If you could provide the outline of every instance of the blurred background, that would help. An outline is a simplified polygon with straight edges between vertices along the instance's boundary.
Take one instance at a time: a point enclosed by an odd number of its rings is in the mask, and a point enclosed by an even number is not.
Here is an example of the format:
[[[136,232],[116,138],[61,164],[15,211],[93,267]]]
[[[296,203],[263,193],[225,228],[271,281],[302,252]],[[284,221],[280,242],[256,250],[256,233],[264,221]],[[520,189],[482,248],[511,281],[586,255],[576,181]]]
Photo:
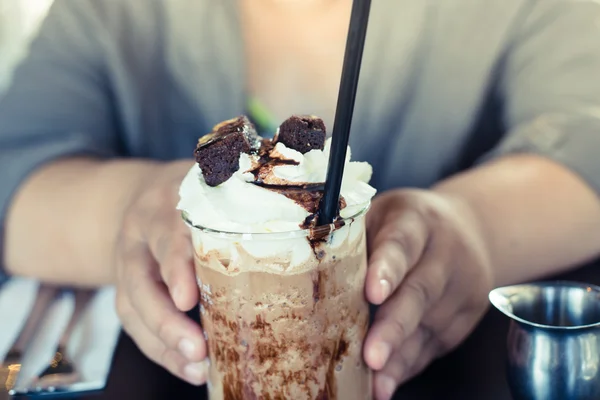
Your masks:
[[[10,78],[14,68],[27,52],[29,42],[36,32],[40,24],[47,12],[53,0],[0,0],[0,94],[2,94],[10,82]]]

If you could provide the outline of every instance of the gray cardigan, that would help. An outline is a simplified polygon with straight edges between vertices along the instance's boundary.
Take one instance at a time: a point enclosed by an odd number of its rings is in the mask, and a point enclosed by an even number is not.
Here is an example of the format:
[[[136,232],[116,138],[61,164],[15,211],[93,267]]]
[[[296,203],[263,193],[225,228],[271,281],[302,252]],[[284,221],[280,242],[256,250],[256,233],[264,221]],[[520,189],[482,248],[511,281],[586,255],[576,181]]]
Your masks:
[[[516,152],[535,152],[554,159],[572,169],[600,193],[600,46],[600,2],[591,0],[373,0],[371,16],[351,138],[354,159],[370,161],[374,168],[373,184],[380,190],[404,186],[427,187],[442,178],[486,159]],[[31,171],[56,158],[79,154],[107,157],[140,157],[169,160],[191,156],[196,140],[217,122],[245,112],[245,94],[241,33],[238,27],[235,0],[56,0],[25,60],[16,72],[13,84],[0,103],[0,225],[14,192]]]

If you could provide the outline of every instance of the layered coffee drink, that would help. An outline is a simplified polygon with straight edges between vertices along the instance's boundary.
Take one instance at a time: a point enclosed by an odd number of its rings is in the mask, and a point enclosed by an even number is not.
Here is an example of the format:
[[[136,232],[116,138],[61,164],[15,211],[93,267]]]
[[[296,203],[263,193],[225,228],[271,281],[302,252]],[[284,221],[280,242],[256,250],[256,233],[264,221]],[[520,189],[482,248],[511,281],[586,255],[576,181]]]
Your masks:
[[[268,399],[371,399],[371,374],[362,357],[362,346],[368,326],[368,305],[363,295],[367,264],[364,217],[375,191],[368,183],[372,171],[368,163],[352,162],[348,153],[340,200],[340,215],[331,225],[318,226],[318,213],[329,156],[329,145],[322,120],[311,116],[293,116],[282,124],[272,140],[258,137],[251,123],[243,116],[218,124],[210,134],[201,138],[195,152],[197,162],[181,184],[179,208],[191,229],[195,254],[195,264],[201,296],[201,320],[207,341],[210,364],[208,387],[210,400]]]

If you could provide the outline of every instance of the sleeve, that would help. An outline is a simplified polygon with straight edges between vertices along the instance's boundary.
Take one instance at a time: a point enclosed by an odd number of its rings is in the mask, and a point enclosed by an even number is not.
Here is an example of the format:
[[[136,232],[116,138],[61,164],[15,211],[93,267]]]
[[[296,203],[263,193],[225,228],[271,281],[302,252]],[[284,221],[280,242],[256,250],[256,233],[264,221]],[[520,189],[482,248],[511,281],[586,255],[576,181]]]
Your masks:
[[[119,140],[116,129],[114,112],[111,108],[110,93],[102,62],[102,28],[91,0],[55,0],[37,36],[32,43],[28,55],[14,73],[11,85],[0,101],[0,282],[7,277],[2,274],[4,260],[3,248],[6,216],[11,199],[23,181],[36,169],[49,162],[66,156],[87,155],[98,157],[112,157],[119,154]]]
[[[516,32],[502,65],[501,97],[503,101],[504,122],[508,132],[499,144],[484,160],[515,153],[535,153],[549,158],[565,166],[577,174],[600,194],[600,88],[600,2],[592,0],[535,0]]]

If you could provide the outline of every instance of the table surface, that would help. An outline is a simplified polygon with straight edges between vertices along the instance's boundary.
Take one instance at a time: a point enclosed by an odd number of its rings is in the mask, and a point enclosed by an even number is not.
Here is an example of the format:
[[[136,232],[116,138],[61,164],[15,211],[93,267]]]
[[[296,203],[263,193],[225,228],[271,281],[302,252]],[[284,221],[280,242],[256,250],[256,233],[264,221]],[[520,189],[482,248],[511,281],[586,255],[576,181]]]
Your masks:
[[[509,319],[491,307],[479,325],[465,342],[450,354],[436,361],[423,373],[399,389],[394,398],[403,400],[456,399],[467,400],[471,399],[502,400],[512,400],[505,378],[505,343]],[[101,393],[79,397],[83,400],[125,399],[130,400],[188,399],[201,400],[207,398],[205,388],[196,388],[179,380],[145,358],[127,336],[122,335],[114,357],[113,366],[106,389]],[[574,280],[596,284],[600,284],[600,261],[555,278]]]

